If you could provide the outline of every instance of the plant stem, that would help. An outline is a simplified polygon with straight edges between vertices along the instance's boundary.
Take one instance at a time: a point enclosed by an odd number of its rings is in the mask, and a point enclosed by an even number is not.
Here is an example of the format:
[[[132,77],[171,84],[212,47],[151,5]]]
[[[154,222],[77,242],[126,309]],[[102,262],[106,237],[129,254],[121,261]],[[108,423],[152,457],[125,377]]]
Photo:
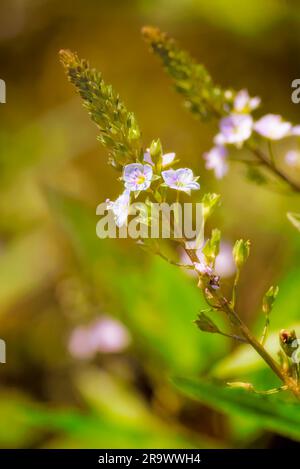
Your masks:
[[[265,166],[277,176],[287,184],[288,184],[293,191],[294,192],[299,193],[300,191],[300,184],[297,183],[293,181],[281,170],[275,165],[274,165],[272,161],[268,159],[266,155],[259,149],[251,146],[250,145],[246,145],[249,150],[261,161],[264,166]]]
[[[209,287],[209,291],[221,310],[227,315],[230,320],[238,329],[249,345],[251,345],[277,376],[288,388],[295,396],[300,401],[300,390],[296,381],[285,373],[278,364],[261,344],[253,335],[249,329],[244,323],[226,298],[222,294]],[[184,249],[192,262],[198,262],[198,258],[195,251],[196,250]]]

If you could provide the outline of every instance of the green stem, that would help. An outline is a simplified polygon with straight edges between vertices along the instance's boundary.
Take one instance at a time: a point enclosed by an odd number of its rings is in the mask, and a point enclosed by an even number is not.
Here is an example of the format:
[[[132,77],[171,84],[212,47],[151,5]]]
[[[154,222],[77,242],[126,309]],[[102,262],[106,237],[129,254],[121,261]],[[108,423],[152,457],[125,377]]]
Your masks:
[[[278,364],[267,351],[253,335],[246,325],[241,319],[229,302],[221,293],[211,288],[207,287],[211,295],[219,306],[219,309],[223,311],[234,325],[239,329],[242,335],[246,340],[256,351],[278,377],[288,388],[295,396],[300,401],[300,389],[296,381],[285,373]],[[184,249],[193,263],[198,260],[195,250]]]

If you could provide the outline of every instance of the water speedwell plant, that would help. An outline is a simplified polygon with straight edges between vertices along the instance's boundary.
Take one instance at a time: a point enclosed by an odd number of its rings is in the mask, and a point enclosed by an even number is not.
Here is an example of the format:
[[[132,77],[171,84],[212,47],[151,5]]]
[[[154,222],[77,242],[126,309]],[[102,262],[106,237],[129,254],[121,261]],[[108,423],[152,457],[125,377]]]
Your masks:
[[[249,178],[258,183],[274,183],[274,176],[276,181],[282,181],[285,187],[296,193],[300,193],[300,182],[290,177],[275,156],[273,146],[274,142],[290,137],[294,139],[300,137],[300,125],[293,125],[285,120],[279,115],[269,114],[256,118],[255,114],[261,103],[260,97],[250,97],[246,89],[237,92],[232,89],[223,89],[215,84],[205,67],[198,63],[171,38],[157,28],[149,27],[144,27],[142,32],[145,39],[150,45],[152,51],[160,58],[167,73],[171,78],[177,91],[183,96],[185,105],[195,116],[203,120],[214,118],[218,123],[219,130],[214,138],[213,147],[203,155],[206,162],[206,169],[214,171],[216,178],[220,179],[224,177],[229,169],[229,161],[238,161],[243,163],[247,166]],[[284,158],[286,166],[296,168],[300,166],[300,154],[296,149],[287,151]],[[241,156],[232,155],[232,149],[247,149]]]
[[[170,199],[180,202],[180,196],[186,197],[200,190],[200,184],[190,168],[176,168],[178,161],[173,153],[164,153],[159,139],[153,140],[148,148],[143,146],[140,131],[134,114],[129,112],[119,97],[110,86],[105,83],[100,73],[90,67],[87,61],[79,59],[77,55],[69,51],[60,51],[60,57],[69,79],[79,93],[92,119],[96,124],[100,132],[99,140],[109,150],[109,162],[119,173],[119,179],[122,184],[121,194],[113,201],[107,200],[107,210],[113,213],[116,225],[120,227],[126,225],[132,201],[142,199],[148,207],[155,203],[160,203]],[[176,238],[176,243],[183,248],[192,264],[187,266],[169,259],[164,253],[160,243],[151,239],[139,239],[139,245],[153,253],[161,256],[167,261],[180,267],[192,269],[198,277],[198,286],[201,290],[208,305],[208,309],[200,312],[195,322],[199,329],[205,332],[221,334],[252,346],[280,380],[282,385],[277,389],[265,391],[267,393],[283,390],[289,390],[300,400],[299,364],[294,358],[294,352],[299,348],[294,331],[281,331],[279,361],[274,360],[264,346],[267,335],[270,314],[278,293],[278,287],[271,287],[264,295],[262,309],[267,319],[261,340],[256,339],[238,313],[236,307],[237,290],[241,271],[250,254],[250,242],[242,240],[236,242],[233,250],[236,272],[231,295],[227,297],[222,290],[222,279],[216,274],[215,266],[220,247],[221,235],[219,229],[214,229],[201,250],[203,255],[200,257],[196,239],[194,245],[183,237]],[[213,85],[205,70],[200,65],[192,69],[184,67],[185,57],[184,53],[178,52],[182,59],[182,73],[192,79],[193,86],[188,89],[186,80],[181,80],[181,89],[189,99],[191,110],[207,117],[211,113],[224,113],[224,105],[229,102],[224,92]],[[250,131],[249,121],[250,117],[241,113],[233,118],[234,122],[223,123],[224,127],[235,129],[221,131],[222,138],[239,143],[245,142]],[[202,198],[204,224],[218,204],[221,197],[215,194],[205,194]],[[231,329],[230,333],[221,331],[212,318],[214,313],[225,313]],[[148,225],[152,223],[151,214],[149,209],[141,222]],[[175,210],[171,219],[171,229],[176,232],[177,214]],[[252,385],[245,383],[236,383],[232,386],[241,386],[253,391]],[[244,106],[256,107],[257,101],[248,99]],[[211,104],[209,111],[207,103]]]

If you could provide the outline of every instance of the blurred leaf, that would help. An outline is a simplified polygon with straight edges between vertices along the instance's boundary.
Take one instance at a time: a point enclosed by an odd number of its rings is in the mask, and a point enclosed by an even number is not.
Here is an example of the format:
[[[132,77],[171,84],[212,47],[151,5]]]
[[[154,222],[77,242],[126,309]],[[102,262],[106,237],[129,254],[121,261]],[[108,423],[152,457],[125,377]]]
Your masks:
[[[169,370],[185,373],[196,372],[205,369],[226,353],[230,344],[229,340],[201,333],[193,323],[200,308],[204,308],[206,304],[200,292],[187,276],[177,268],[157,257],[152,259],[149,269],[141,276],[137,272],[127,273],[127,283],[122,282],[121,276],[117,278],[122,294],[122,300],[126,308],[134,330],[136,339],[141,343],[146,342],[151,349],[167,366]],[[215,318],[220,325],[224,324],[221,318]]]
[[[300,408],[299,404],[288,403],[271,396],[259,396],[242,390],[232,389],[202,380],[175,378],[174,382],[178,389],[188,396],[214,408],[215,409],[225,414],[243,416],[250,418],[264,428],[300,441]]]
[[[0,302],[2,311],[8,308],[21,297],[28,294],[34,290],[43,286],[52,277],[57,273],[60,265],[59,254],[54,242],[44,230],[40,230],[28,234],[22,238],[14,241],[5,246],[0,256]]]
[[[7,392],[1,392],[0,397],[0,412],[1,416],[0,423],[0,448],[18,448],[30,445],[35,440],[36,432],[34,428],[29,428],[27,418],[23,410],[25,406],[29,405],[29,401],[21,394],[10,391],[9,393]]]
[[[96,415],[92,413],[88,414],[81,413],[71,410],[45,410],[41,408],[27,407],[24,411],[26,416],[29,428],[35,427],[41,429],[63,433],[63,447],[91,448],[151,448],[155,447],[159,448],[170,447],[174,448],[187,447],[193,447],[193,443],[173,430],[163,424],[159,424],[151,428],[145,425],[141,419],[138,423],[122,422],[116,422],[105,416]],[[50,441],[50,446],[56,447],[59,445],[53,445]]]

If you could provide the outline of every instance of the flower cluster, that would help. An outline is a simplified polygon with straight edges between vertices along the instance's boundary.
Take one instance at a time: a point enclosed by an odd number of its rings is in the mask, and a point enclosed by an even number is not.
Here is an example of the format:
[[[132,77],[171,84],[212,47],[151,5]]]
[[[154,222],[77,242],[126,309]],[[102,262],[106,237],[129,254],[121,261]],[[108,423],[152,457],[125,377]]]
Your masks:
[[[77,88],[92,118],[100,128],[100,140],[109,150],[116,169],[122,170],[123,193],[114,201],[107,200],[107,209],[113,212],[116,223],[119,227],[126,225],[132,196],[137,198],[141,192],[147,192],[150,200],[164,200],[166,189],[176,190],[178,198],[180,191],[190,195],[192,190],[199,190],[200,186],[191,169],[187,168],[174,169],[175,153],[163,154],[159,139],[152,142],[150,148],[143,153],[137,124],[132,113],[129,113],[112,89],[104,83],[100,74],[89,67],[86,61],[80,61],[76,55],[69,52],[63,52],[61,56],[70,80]],[[235,272],[230,298],[221,291],[217,261],[221,247],[221,231],[215,228],[198,253],[198,237],[194,246],[184,237],[178,241],[188,257],[191,265],[183,265],[168,259],[155,245],[152,251],[172,263],[181,267],[191,267],[198,277],[198,284],[210,309],[200,312],[195,323],[200,330],[211,333],[217,333],[251,345],[259,354],[282,382],[280,390],[289,389],[300,400],[300,382],[298,372],[287,360],[293,355],[289,342],[297,338],[294,332],[283,330],[280,335],[282,353],[277,363],[264,347],[269,325],[269,317],[278,293],[278,287],[270,287],[263,299],[262,309],[266,317],[265,327],[260,342],[255,338],[236,310],[237,290],[241,269],[250,255],[250,241],[237,240],[232,250],[233,267],[230,275]],[[260,104],[259,97],[251,98],[245,89],[234,95],[232,92],[225,93],[218,88],[214,87],[204,68],[194,63],[187,54],[181,52],[163,35],[156,31],[151,45],[162,57],[166,66],[187,102],[197,114],[208,116],[204,112],[205,105],[209,103],[213,109],[213,113],[221,117],[219,134],[215,137],[215,147],[205,156],[207,167],[215,170],[217,177],[222,177],[227,171],[227,147],[233,145],[239,148],[255,133],[269,140],[278,140],[290,135],[300,135],[300,127],[283,121],[280,116],[269,114],[255,121],[251,114]],[[130,336],[122,324],[108,318],[103,317],[89,325],[75,329],[70,339],[69,348],[74,357],[91,358],[98,352],[104,353],[120,351],[130,344]],[[222,332],[206,312],[213,313],[222,311],[239,335]],[[219,196],[215,194],[205,194],[202,200],[204,224],[219,201]],[[287,161],[294,165],[297,155],[290,153],[287,157]],[[268,160],[263,159],[264,164],[269,164]],[[276,174],[281,174],[277,167]],[[151,36],[151,30],[146,33]]]
[[[140,192],[145,191],[151,192],[151,184],[155,181],[159,181],[159,186],[173,189],[184,192],[190,195],[191,191],[200,189],[200,185],[197,181],[198,177],[194,177],[192,170],[188,168],[170,169],[164,169],[170,166],[175,162],[175,153],[162,154],[162,151],[157,152],[156,145],[152,145],[152,149],[147,149],[143,156],[143,163],[131,163],[124,166],[123,171],[122,180],[124,183],[124,192],[114,201],[107,200],[107,209],[113,212],[116,225],[119,227],[126,225],[130,209],[131,194],[134,193],[136,198]],[[153,162],[155,156],[157,160],[157,164]]]
[[[241,148],[246,141],[250,138],[253,132],[268,140],[279,140],[286,137],[300,134],[300,126],[293,126],[290,122],[284,121],[280,115],[270,114],[265,115],[255,121],[251,113],[259,107],[261,101],[259,97],[250,97],[247,90],[241,90],[233,97],[232,91],[227,93],[228,103],[226,109],[229,114],[221,118],[219,126],[219,133],[215,136],[214,141],[215,146],[208,152],[203,155],[206,162],[206,168],[210,170],[214,170],[216,178],[221,179],[228,171],[228,152],[226,147],[232,145]],[[286,158],[290,165],[294,165],[294,159],[290,155]]]

